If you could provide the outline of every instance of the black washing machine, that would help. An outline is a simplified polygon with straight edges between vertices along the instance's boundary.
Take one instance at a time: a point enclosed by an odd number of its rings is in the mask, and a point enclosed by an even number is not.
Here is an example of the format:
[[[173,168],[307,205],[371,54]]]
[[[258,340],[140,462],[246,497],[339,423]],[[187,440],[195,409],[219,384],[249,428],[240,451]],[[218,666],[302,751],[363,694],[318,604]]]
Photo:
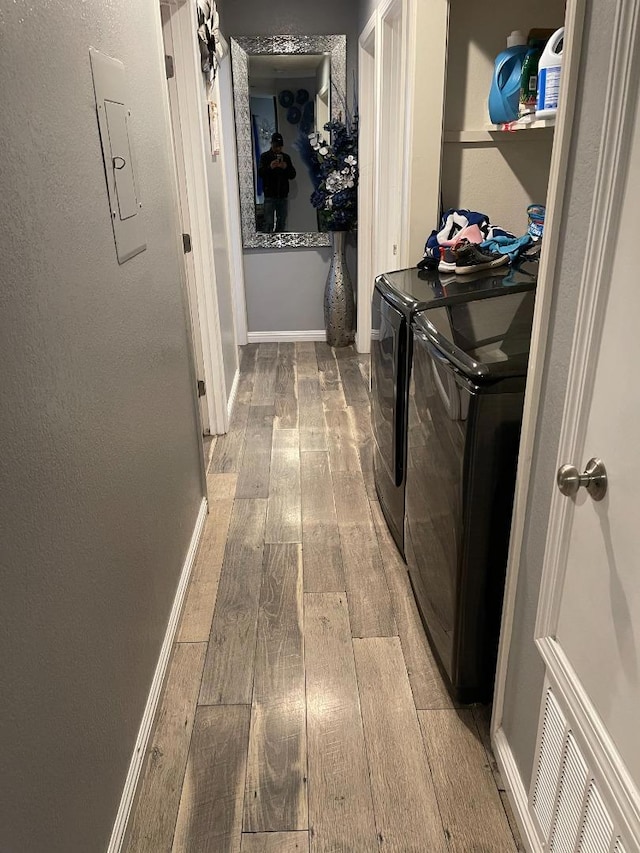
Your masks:
[[[453,305],[494,293],[528,291],[536,285],[537,263],[527,262],[516,268],[503,268],[472,275],[458,276],[413,268],[383,274],[376,279],[372,304],[371,360],[372,402],[372,427],[374,438],[374,475],[377,492],[385,519],[400,552],[405,558],[404,526],[407,461],[407,424],[415,418],[415,404],[409,392],[413,349],[412,320],[419,311],[439,305]]]
[[[410,393],[416,408],[408,427],[405,526],[407,564],[415,598],[432,647],[454,697],[463,703],[490,700],[493,690],[525,386],[535,294],[532,290],[485,293],[457,303],[436,303],[414,316],[412,332],[413,366]]]

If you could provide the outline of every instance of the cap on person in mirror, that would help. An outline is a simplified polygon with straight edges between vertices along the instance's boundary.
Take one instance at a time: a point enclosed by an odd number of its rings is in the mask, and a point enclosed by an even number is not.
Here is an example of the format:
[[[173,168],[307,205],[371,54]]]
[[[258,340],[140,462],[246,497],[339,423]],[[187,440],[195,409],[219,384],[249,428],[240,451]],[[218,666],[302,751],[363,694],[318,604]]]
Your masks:
[[[279,132],[278,134],[277,132],[272,134],[271,141],[272,145],[275,145],[282,146],[284,141],[282,136]]]

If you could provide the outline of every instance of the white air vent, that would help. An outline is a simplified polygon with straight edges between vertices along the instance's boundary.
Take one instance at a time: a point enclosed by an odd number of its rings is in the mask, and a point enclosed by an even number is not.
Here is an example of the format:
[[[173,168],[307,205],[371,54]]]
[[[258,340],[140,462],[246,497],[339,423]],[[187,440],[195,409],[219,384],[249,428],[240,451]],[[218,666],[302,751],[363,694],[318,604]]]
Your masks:
[[[589,789],[583,824],[578,849],[579,853],[609,853],[613,834],[613,822],[607,813],[604,803],[593,781]]]
[[[538,760],[537,773],[533,796],[533,808],[544,834],[545,839],[549,838],[556,800],[558,783],[561,771],[566,722],[552,693],[548,689],[543,720]]]
[[[543,850],[547,853],[625,853],[629,840],[621,829],[618,809],[616,800],[606,800],[598,783],[598,773],[588,758],[586,737],[568,721],[550,687],[547,687],[540,723],[536,761],[536,772],[531,793],[530,808],[538,822]],[[603,785],[606,777],[601,769]]]
[[[551,853],[573,853],[581,819],[585,791],[588,779],[588,768],[579,751],[573,735],[569,733],[566,740],[565,753],[561,771],[560,784],[556,814],[550,847]]]

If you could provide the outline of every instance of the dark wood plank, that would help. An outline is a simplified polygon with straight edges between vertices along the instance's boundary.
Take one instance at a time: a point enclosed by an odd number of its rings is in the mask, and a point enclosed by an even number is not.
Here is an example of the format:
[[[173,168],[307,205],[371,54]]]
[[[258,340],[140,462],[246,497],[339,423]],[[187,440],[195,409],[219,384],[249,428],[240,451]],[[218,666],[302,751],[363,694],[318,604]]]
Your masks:
[[[177,638],[179,642],[207,642],[209,638],[230,520],[234,500],[211,500],[210,508],[192,577],[189,586]]]
[[[258,351],[255,363],[254,372],[253,391],[251,401],[251,406],[275,406],[275,392],[278,343],[261,343],[258,347]]]
[[[359,853],[378,850],[378,846],[365,745],[346,597],[340,594],[305,594],[305,650],[307,689],[307,720],[309,767],[309,817],[311,850],[315,853],[331,853],[338,850]]]
[[[357,353],[357,358],[358,366],[365,386],[369,391],[370,385],[370,369],[371,361],[370,354],[366,353]]]
[[[197,711],[174,838],[173,853],[240,853],[242,808],[249,724],[249,707],[237,706],[223,707],[199,707]]]
[[[301,451],[308,451],[327,450],[327,442],[325,422],[319,382],[317,372],[313,375],[302,375],[298,367],[298,395],[299,415],[300,445]]]
[[[299,430],[274,430],[271,461],[269,496],[266,521],[265,542],[271,543],[302,542],[300,467],[299,438]]]
[[[351,428],[352,422],[347,409],[325,410],[325,417],[331,472],[355,472],[361,476],[360,459],[356,442]]]
[[[246,428],[245,441],[236,490],[236,498],[267,498],[269,494],[269,474],[272,444],[273,422],[275,409],[274,405],[252,405],[249,410],[249,414]]]
[[[491,725],[492,705],[477,705],[472,708],[475,723],[477,727],[481,741],[483,745],[495,783],[499,791],[505,791],[506,789],[491,746],[491,736],[490,731]]]
[[[512,853],[516,847],[497,788],[493,779],[471,710],[418,711],[422,731],[443,822],[452,853],[467,853],[471,850],[487,850]]]
[[[303,544],[304,588],[305,592],[346,592],[346,584],[343,571],[341,546],[337,522],[315,523],[306,520],[303,525]]]
[[[356,406],[348,406],[347,412],[350,419],[352,432],[358,448],[362,473],[368,496],[371,500],[377,499],[373,471],[373,437],[371,427],[370,405],[361,404]]]
[[[353,641],[376,820],[381,849],[406,853],[445,853],[447,846],[432,780],[424,748],[399,640],[395,638],[372,638]]]
[[[324,452],[309,452],[301,454],[301,485],[303,541],[304,579],[305,591],[322,592],[345,591],[345,583],[342,568],[342,560],[328,453]]]
[[[301,464],[301,495],[303,528],[306,524],[331,523],[337,523],[328,453],[323,451],[316,452],[302,452],[300,456]]]
[[[237,392],[228,432],[224,435],[217,437],[213,451],[210,466],[211,471],[223,473],[238,472],[241,460],[254,379],[254,369],[257,352],[257,345],[247,345],[242,347],[240,371]]]
[[[516,849],[519,853],[526,853],[526,849],[522,840],[516,819],[506,791],[500,791],[500,798],[513,836]]]
[[[351,357],[346,357],[340,358],[336,350],[337,361],[347,406],[369,404],[369,399],[368,388],[362,373],[356,355],[352,352]]]
[[[347,405],[338,368],[333,350],[324,342],[316,342],[315,346],[319,379],[322,398],[325,411],[335,409],[344,409]]]
[[[175,646],[153,736],[150,742],[142,772],[137,803],[131,818],[125,850],[129,853],[168,853],[171,849],[194,720],[198,691],[206,648],[204,643],[188,643]]]
[[[301,546],[293,544],[265,545],[263,577],[258,624],[258,630],[244,816],[244,831],[251,832],[297,830],[308,828],[306,780],[307,773],[306,754],[305,685],[303,639],[302,567]]]
[[[309,377],[313,377],[317,378],[317,373],[318,367],[316,355],[315,346],[313,342],[306,341],[304,342],[295,342],[296,363],[298,378],[302,376]]]
[[[274,832],[250,834],[246,833],[242,835],[242,853],[308,853],[309,847],[308,832],[303,831],[295,832]]]
[[[361,472],[331,471],[336,512],[340,528],[350,524],[372,524],[372,519],[369,501]]]
[[[249,389],[242,392],[238,391],[236,398],[228,432],[223,435],[217,437],[213,451],[209,471],[223,473],[239,471],[244,445],[245,435],[250,406],[251,390]]]
[[[275,415],[274,428],[279,429],[298,428],[298,411],[295,348],[294,343],[279,343],[278,350],[275,384]]]
[[[453,709],[454,704],[448,692],[432,652],[413,596],[406,565],[402,559],[388,530],[378,502],[371,501],[371,505],[383,564],[391,597],[392,604],[415,705],[419,709]]]
[[[264,528],[267,502],[263,500],[235,500],[233,509],[202,681],[199,703],[203,705],[216,704],[250,704],[252,698],[254,654],[262,571]]]
[[[207,476],[207,489],[209,502],[225,499],[232,499],[235,497],[238,475],[235,473],[220,473],[211,471]]]
[[[390,637],[398,634],[392,608],[391,600],[374,530],[371,523],[359,524],[339,525],[343,564],[349,607],[352,635],[356,637]]]

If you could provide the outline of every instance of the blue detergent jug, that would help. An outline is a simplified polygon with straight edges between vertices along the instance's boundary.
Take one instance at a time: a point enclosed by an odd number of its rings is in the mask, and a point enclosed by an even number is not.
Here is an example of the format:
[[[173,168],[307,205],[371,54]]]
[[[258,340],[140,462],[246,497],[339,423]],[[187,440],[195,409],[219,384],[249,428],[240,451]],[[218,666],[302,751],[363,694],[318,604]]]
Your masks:
[[[498,55],[495,61],[494,73],[489,96],[488,105],[491,122],[495,124],[507,123],[518,119],[520,86],[523,63],[528,50],[527,45],[515,45],[506,49]]]

